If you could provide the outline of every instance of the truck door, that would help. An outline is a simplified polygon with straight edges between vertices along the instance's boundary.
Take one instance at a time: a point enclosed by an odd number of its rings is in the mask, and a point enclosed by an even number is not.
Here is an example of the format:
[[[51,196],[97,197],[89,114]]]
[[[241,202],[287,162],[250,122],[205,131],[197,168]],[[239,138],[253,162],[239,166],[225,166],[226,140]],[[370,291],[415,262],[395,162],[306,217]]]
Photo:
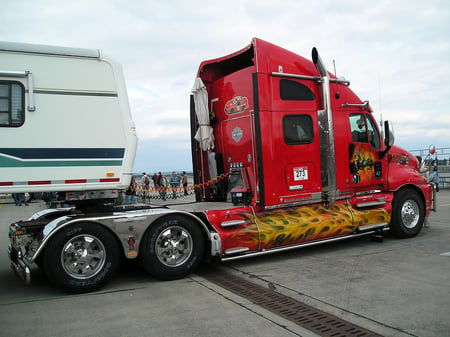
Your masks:
[[[378,154],[381,149],[381,137],[375,122],[370,114],[366,113],[349,113],[350,140],[349,141],[349,170],[351,185],[354,192],[377,189],[382,189],[384,186],[384,178],[386,173],[385,165],[383,165],[383,160],[380,160]]]
[[[284,169],[284,190],[285,198],[293,198],[294,200],[300,198],[312,199],[313,193],[320,191],[320,181],[319,168],[317,154],[317,141],[314,137],[314,125],[317,123],[310,114],[287,114],[282,119],[283,140],[280,143],[280,160]]]
[[[274,148],[274,155],[270,161],[270,163],[266,162],[266,168],[271,167],[274,179],[266,182],[266,199],[267,203],[283,205],[319,201],[321,197],[321,189],[320,158],[317,115],[318,105],[318,94],[316,84],[312,81],[273,77],[272,82],[272,110],[270,114],[270,123],[273,129],[272,139]]]

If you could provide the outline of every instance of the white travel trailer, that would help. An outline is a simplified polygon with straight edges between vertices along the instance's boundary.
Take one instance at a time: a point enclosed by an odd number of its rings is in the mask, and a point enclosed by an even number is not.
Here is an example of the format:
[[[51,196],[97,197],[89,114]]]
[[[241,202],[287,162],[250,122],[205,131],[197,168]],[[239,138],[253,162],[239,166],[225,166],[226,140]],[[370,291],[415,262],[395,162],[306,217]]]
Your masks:
[[[130,111],[126,88],[121,66],[99,50],[70,48],[7,42],[0,42],[0,193],[37,192],[59,191],[72,192],[79,197],[90,193],[95,196],[102,190],[124,189],[130,182],[137,145],[137,138]]]

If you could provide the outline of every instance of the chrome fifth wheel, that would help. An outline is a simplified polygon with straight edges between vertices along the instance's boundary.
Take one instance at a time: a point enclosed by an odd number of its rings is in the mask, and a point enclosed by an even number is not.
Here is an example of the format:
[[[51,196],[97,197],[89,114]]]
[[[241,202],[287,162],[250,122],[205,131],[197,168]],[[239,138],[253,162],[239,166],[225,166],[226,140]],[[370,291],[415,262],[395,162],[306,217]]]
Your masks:
[[[112,276],[115,272],[118,266],[119,256],[119,248],[117,240],[110,231],[96,224],[90,223],[82,223],[69,226],[58,231],[50,240],[43,254],[43,262],[45,273],[50,280],[65,290],[72,292],[86,292],[98,289],[104,285]]]
[[[185,277],[195,269],[201,261],[204,253],[205,239],[199,225],[192,220],[179,215],[174,215],[163,218],[152,225],[143,237],[140,248],[140,258],[143,268],[150,274],[158,279],[169,280]]]
[[[402,238],[407,238],[415,236],[419,233],[422,228],[425,217],[425,212],[426,212],[423,200],[416,191],[409,189],[404,189],[395,193],[393,202],[391,223],[390,228],[394,236]]]

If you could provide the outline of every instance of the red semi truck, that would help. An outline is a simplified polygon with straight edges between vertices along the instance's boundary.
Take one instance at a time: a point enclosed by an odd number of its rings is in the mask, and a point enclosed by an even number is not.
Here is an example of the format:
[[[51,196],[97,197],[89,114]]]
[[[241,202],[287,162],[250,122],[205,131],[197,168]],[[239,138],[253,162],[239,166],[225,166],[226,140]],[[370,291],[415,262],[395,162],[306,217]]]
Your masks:
[[[28,220],[11,224],[9,254],[14,269],[26,282],[31,280],[31,266],[35,263],[42,267],[49,279],[65,290],[78,292],[91,291],[102,287],[114,273],[122,253],[129,259],[139,258],[144,269],[156,278],[167,280],[186,276],[204,260],[212,258],[224,261],[264,254],[368,234],[382,235],[383,231],[390,230],[394,236],[404,238],[413,237],[419,233],[427,216],[435,209],[435,190],[419,172],[418,162],[414,156],[393,144],[393,133],[389,123],[385,122],[382,136],[367,101],[362,101],[349,87],[349,82],[328,72],[316,49],[312,50],[312,61],[255,37],[247,47],[230,55],[200,63],[191,98],[192,159],[195,185],[204,187],[195,190],[196,203],[162,208],[155,207],[115,206],[90,208],[50,209],[37,213]]]

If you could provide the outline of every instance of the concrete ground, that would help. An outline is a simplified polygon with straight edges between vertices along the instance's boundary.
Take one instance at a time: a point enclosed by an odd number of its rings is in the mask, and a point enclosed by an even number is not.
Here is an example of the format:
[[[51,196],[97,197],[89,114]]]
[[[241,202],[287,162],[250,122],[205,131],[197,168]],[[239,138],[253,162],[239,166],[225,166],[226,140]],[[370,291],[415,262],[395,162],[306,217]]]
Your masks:
[[[416,238],[401,240],[386,236],[383,243],[372,242],[365,237],[256,258],[218,264],[220,268],[362,326],[384,336],[450,336],[450,190],[442,190],[438,194],[438,211],[430,217],[430,228],[425,228]],[[36,211],[45,208],[45,203],[34,202],[27,206],[15,207],[11,199],[0,199],[0,336],[240,336],[314,336],[314,334],[259,307],[250,302],[219,287],[196,274],[181,280],[166,282],[155,280],[141,271],[137,263],[123,263],[117,275],[101,291],[79,295],[68,295],[53,287],[38,270],[33,276],[32,284],[26,285],[16,277],[10,269],[6,251],[8,243],[8,226],[11,222],[26,218]],[[201,270],[208,273],[208,264]]]

